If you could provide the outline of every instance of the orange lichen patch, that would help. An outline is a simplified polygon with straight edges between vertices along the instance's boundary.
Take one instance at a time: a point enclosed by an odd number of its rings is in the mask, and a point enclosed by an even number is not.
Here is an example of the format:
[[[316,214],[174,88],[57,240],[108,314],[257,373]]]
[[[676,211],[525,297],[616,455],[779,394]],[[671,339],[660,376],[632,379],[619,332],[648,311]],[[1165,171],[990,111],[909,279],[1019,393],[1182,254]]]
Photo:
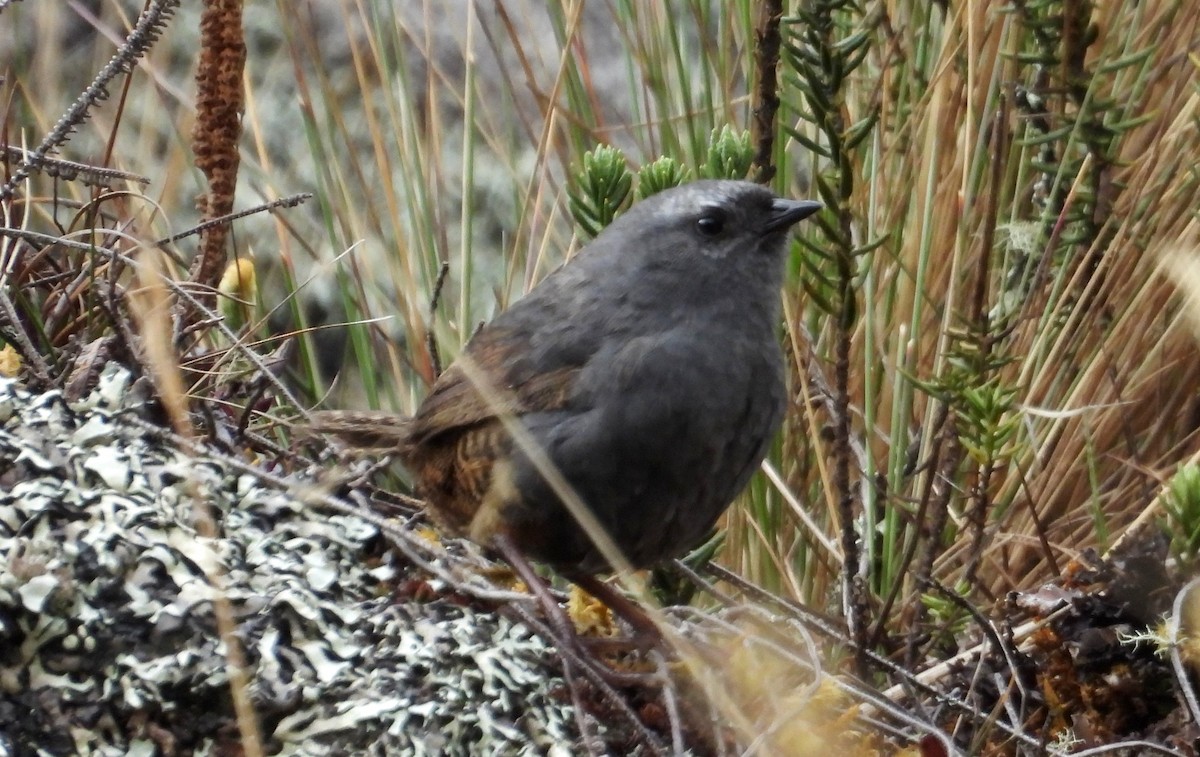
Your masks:
[[[599,600],[573,584],[568,598],[567,613],[574,625],[576,631],[580,636],[611,637],[618,635],[619,631],[612,611]]]
[[[440,545],[442,542],[441,534],[436,530],[427,526],[417,528],[412,532],[418,537],[423,539],[433,545]]]
[[[1163,571],[1162,544],[1153,540],[1105,560],[1086,553],[1066,566],[1061,583],[1016,597],[1016,602],[1048,622],[1026,639],[1027,673],[1035,683],[1041,701],[1026,702],[1033,705],[1024,725],[1030,730],[1041,730],[1052,739],[1069,737],[1094,745],[1144,734],[1168,714],[1174,705],[1170,671],[1152,643],[1133,643],[1128,639],[1145,637],[1164,607],[1170,582]]]
[[[516,592],[529,593],[528,586],[517,575],[513,570],[506,566],[501,565],[497,565],[482,572],[485,577],[494,584],[501,588]]]

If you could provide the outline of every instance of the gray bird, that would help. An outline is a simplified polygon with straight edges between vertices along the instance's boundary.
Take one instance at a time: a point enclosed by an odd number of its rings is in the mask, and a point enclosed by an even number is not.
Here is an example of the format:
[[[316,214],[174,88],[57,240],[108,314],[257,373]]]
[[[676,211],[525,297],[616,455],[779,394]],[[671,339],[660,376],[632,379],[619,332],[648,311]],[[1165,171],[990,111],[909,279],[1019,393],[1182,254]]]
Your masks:
[[[413,418],[346,413],[320,414],[313,427],[371,446],[390,438],[437,522],[487,547],[501,535],[527,556],[574,575],[591,575],[611,568],[505,425],[515,420],[595,516],[630,563],[639,569],[685,552],[702,540],[758,467],[782,419],[785,403],[784,365],[777,334],[780,318],[779,298],[790,226],[820,210],[820,203],[780,199],[761,185],[738,181],[699,181],[662,192],[632,206],[575,256],[484,327],[469,342],[460,358],[440,376]]]

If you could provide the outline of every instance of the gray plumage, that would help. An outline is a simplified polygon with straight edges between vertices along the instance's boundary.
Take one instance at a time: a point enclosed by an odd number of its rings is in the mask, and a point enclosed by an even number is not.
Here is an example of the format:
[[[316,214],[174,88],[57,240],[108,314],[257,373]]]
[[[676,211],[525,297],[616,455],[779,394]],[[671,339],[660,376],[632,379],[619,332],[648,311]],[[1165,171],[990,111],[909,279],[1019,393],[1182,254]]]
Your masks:
[[[573,258],[478,332],[455,363],[441,376],[414,417],[404,425],[401,452],[433,514],[448,527],[485,544],[501,532],[529,556],[578,575],[606,570],[608,565],[538,471],[505,431],[501,416],[514,417],[582,499],[635,568],[683,553],[702,540],[760,463],[782,419],[785,402],[784,365],[778,339],[779,303],[789,227],[820,209],[818,203],[781,200],[760,185],[736,181],[700,181],[662,192],[631,207]],[[474,380],[483,377],[490,389],[480,392]]]
[[[570,363],[583,366],[564,407],[521,417],[531,436],[588,505],[634,566],[644,567],[697,545],[758,467],[782,418],[785,403],[784,366],[777,333],[788,224],[762,234],[777,210],[773,194],[758,185],[738,182],[700,182],[645,200],[616,221],[575,258],[492,324],[529,335],[529,372],[543,373]],[[534,533],[526,549],[549,563],[576,565],[584,572],[600,571],[606,565],[528,459],[515,455],[517,489],[524,495],[508,515],[513,533]],[[696,226],[703,212],[724,214],[724,230],[709,237]]]

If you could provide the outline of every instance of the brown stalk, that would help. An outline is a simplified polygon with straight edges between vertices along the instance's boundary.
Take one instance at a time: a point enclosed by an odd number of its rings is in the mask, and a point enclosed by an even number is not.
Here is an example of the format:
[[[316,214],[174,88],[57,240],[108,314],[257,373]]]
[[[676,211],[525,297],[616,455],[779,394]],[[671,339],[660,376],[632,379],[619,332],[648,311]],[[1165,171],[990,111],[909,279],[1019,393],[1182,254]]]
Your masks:
[[[755,65],[757,77],[752,115],[751,138],[756,150],[752,165],[753,179],[761,184],[768,184],[777,172],[773,160],[775,119],[780,103],[778,93],[777,70],[780,59],[781,36],[780,25],[783,11],[782,0],[765,0],[760,5],[760,13],[755,33]]]
[[[970,319],[973,329],[979,340],[979,362],[981,370],[986,370],[994,345],[995,337],[991,332],[991,324],[988,309],[988,283],[992,277],[990,264],[995,238],[999,202],[1009,144],[1007,98],[1002,98],[993,120],[990,170],[979,256],[972,298]],[[968,551],[968,562],[964,572],[964,581],[973,586],[981,559],[987,515],[988,494],[996,466],[995,459],[988,459],[978,469],[975,483],[970,492],[970,499],[967,509],[967,519],[971,533],[971,545]]]
[[[242,82],[246,53],[242,27],[242,0],[206,0],[200,22],[201,42],[200,60],[197,68],[196,121],[192,133],[195,163],[208,180],[209,193],[200,200],[203,218],[208,220],[232,213],[240,157],[238,147],[244,101]],[[201,248],[190,273],[190,280],[212,290],[201,295],[201,301],[211,307],[215,302],[215,289],[226,266],[225,245],[229,229],[228,224],[218,224],[207,229],[202,238]]]
[[[939,464],[929,472],[930,518],[917,524],[922,538],[912,540],[922,544],[922,552],[915,572],[918,579],[933,580],[934,564],[941,550],[941,536],[944,532],[949,518],[950,504],[955,492],[955,478],[963,457],[963,448],[958,434],[954,415],[950,414],[943,429],[939,446],[943,453]],[[915,670],[920,660],[918,652],[922,634],[922,625],[927,611],[923,602],[914,602],[913,616],[905,654],[905,668]]]

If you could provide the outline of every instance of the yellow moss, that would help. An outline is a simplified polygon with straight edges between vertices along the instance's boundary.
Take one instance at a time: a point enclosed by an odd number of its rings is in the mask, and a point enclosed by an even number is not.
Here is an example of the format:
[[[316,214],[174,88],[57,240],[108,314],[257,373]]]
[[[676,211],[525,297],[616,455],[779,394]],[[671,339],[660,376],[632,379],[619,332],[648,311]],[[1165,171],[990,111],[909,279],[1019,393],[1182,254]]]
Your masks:
[[[11,345],[7,345],[0,349],[0,376],[11,378],[16,376],[21,366],[20,356]]]
[[[619,632],[611,610],[597,599],[578,587],[573,585],[568,598],[567,613],[571,619],[578,634],[584,636],[613,637]]]

